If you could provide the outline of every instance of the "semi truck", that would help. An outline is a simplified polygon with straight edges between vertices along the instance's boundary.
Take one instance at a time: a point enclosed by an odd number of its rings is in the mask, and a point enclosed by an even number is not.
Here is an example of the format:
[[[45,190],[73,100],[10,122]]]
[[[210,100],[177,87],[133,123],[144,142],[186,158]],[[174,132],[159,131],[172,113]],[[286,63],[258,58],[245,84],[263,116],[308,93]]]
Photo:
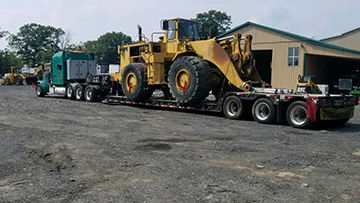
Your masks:
[[[37,96],[43,96],[48,93],[55,93],[64,95],[71,100],[75,94],[77,100],[83,99],[82,92],[85,91],[85,101],[92,101],[101,100],[106,104],[115,103],[163,107],[165,108],[188,109],[206,111],[223,112],[226,117],[232,119],[240,119],[250,114],[257,122],[268,124],[287,121],[291,126],[298,128],[310,128],[321,121],[332,121],[340,125],[345,123],[353,117],[355,105],[359,104],[354,96],[341,94],[322,94],[314,83],[310,81],[299,80],[297,91],[281,88],[271,88],[269,84],[263,81],[256,69],[256,65],[251,48],[252,35],[248,35],[243,37],[239,34],[220,39],[216,38],[200,41],[196,22],[177,18],[160,22],[164,31],[158,42],[145,42],[139,26],[139,43],[119,46],[118,51],[120,58],[120,71],[113,74],[95,75],[89,64],[95,64],[93,56],[83,53],[74,53],[62,52],[55,54],[52,60],[52,71],[46,81],[39,81],[36,88]],[[86,67],[81,78],[76,78],[71,75],[81,72],[76,63],[84,63],[80,61],[86,61]]]
[[[96,63],[94,59],[94,55],[89,53],[85,53],[81,51],[62,51],[55,54],[52,58],[50,71],[46,71],[43,76],[43,80],[38,81],[36,85],[36,95],[40,97],[50,94],[62,95],[69,99],[84,100],[91,102],[99,100],[102,96],[110,93],[111,88],[110,75],[108,74],[98,74],[96,67]]]

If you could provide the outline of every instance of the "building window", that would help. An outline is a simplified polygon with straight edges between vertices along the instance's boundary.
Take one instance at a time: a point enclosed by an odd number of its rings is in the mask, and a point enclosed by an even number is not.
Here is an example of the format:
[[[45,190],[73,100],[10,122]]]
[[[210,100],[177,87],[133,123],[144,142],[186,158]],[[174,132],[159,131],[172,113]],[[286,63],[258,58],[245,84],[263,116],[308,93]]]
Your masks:
[[[290,49],[289,47],[288,58],[288,66],[298,66],[299,56],[299,48],[297,47],[291,47]]]

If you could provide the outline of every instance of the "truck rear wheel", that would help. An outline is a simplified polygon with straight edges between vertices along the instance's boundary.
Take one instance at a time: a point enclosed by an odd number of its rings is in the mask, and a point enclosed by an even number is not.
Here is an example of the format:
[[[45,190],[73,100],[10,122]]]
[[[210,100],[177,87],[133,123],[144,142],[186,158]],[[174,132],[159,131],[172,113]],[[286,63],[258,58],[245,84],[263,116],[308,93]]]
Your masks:
[[[43,88],[41,84],[42,83],[38,83],[36,86],[36,95],[39,97],[44,97],[45,95],[44,91],[43,93]]]
[[[85,101],[90,102],[95,102],[97,99],[97,88],[96,90],[95,86],[92,85],[88,85],[85,89],[84,93]]]
[[[151,86],[148,87],[148,89],[144,89],[144,73],[145,65],[141,63],[133,63],[126,66],[122,75],[121,81],[121,85],[123,92],[127,98],[128,98],[134,101],[140,101],[146,99],[150,97],[154,91],[154,88]]]
[[[276,113],[275,108],[271,101],[269,99],[265,98],[260,98],[253,104],[252,111],[252,115],[254,119],[255,120],[260,123],[264,123],[269,124],[274,122],[276,118]]]
[[[223,104],[223,111],[226,117],[232,119],[238,119],[242,117],[244,110],[243,106],[243,102],[236,96],[228,96],[225,100]]]
[[[304,128],[304,129],[312,127],[314,124],[314,122],[310,120],[307,116],[306,109],[306,102],[302,101],[297,101],[290,104],[290,105],[287,110],[286,115],[287,122],[292,126],[296,128]]]
[[[182,103],[193,103],[198,102],[204,100],[208,96],[211,89],[211,83],[210,85],[211,77],[211,70],[207,62],[197,57],[193,56],[185,56],[177,59],[174,62],[171,66],[169,72],[169,76],[168,78],[170,91],[177,100]]]
[[[84,88],[80,85],[76,85],[75,88],[75,99],[78,101],[84,100]]]
[[[22,85],[23,83],[23,79],[20,77],[16,77],[15,80],[15,84],[18,85]]]
[[[70,100],[74,99],[75,93],[74,95],[75,92],[73,88],[69,83],[66,88],[66,98],[68,99],[72,99]]]

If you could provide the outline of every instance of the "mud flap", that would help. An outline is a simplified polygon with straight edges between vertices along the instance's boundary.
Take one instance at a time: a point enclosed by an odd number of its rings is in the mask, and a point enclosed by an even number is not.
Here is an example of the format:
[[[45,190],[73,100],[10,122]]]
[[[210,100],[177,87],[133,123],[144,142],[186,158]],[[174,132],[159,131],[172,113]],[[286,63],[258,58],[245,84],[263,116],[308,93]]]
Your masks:
[[[343,119],[352,118],[354,115],[354,106],[350,106],[348,107],[334,108],[328,107],[330,108],[320,108],[320,119],[323,120],[339,120]]]

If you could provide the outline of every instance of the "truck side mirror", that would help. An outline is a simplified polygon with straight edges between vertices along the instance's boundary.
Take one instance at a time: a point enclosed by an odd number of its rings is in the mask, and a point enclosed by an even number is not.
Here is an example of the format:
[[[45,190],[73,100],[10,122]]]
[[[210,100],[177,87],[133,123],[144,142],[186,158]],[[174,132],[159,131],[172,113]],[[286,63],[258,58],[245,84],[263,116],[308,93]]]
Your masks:
[[[168,30],[169,26],[169,24],[167,20],[162,20],[161,23],[161,29],[164,30]]]

